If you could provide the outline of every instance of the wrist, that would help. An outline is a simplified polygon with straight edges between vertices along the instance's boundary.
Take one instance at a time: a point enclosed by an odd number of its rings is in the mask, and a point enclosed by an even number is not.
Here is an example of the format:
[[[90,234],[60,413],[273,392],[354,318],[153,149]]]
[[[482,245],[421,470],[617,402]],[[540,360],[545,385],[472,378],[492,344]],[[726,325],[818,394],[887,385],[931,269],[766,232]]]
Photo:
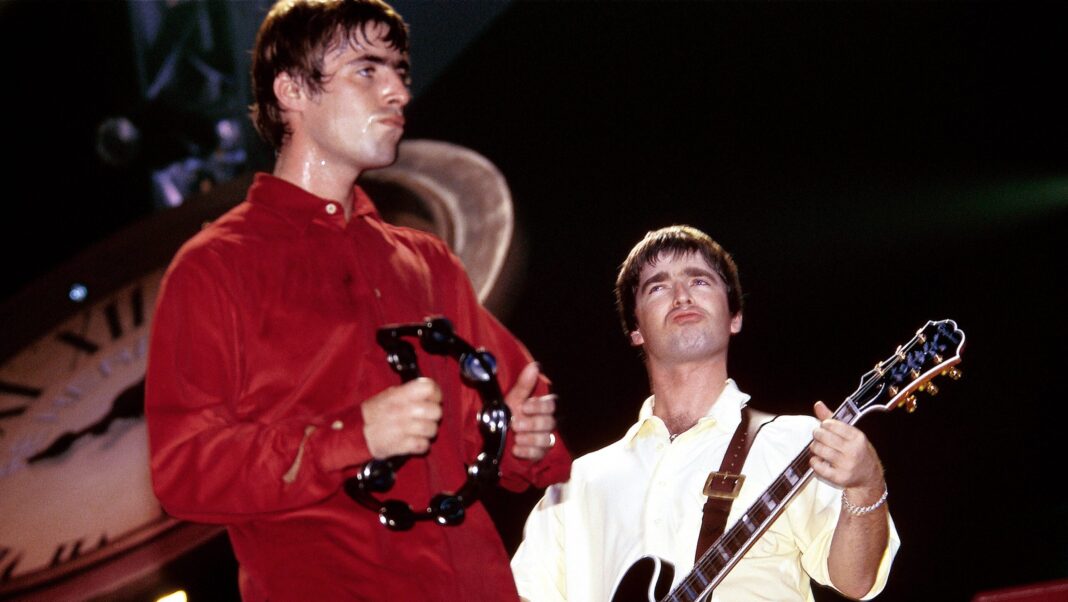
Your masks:
[[[843,489],[841,501],[843,511],[853,516],[863,516],[872,513],[884,505],[888,497],[888,490],[884,483],[883,491],[876,501],[867,505],[858,505],[849,499],[847,492]]]

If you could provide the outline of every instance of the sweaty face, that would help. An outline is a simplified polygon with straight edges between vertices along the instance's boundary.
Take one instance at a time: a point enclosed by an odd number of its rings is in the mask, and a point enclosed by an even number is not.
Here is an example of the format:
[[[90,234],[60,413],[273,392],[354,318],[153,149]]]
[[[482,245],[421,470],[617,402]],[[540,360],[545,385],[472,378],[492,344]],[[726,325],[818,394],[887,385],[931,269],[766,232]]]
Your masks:
[[[725,361],[730,336],[740,331],[742,322],[741,313],[734,316],[730,314],[726,287],[722,279],[699,253],[687,253],[678,255],[661,255],[654,264],[646,265],[641,270],[635,300],[636,330],[631,333],[632,344],[642,346],[648,361],[669,364],[721,358]]]
[[[339,163],[359,171],[390,165],[396,158],[396,150],[404,129],[403,110],[410,100],[408,85],[408,57],[383,40],[388,30],[384,24],[372,23],[352,36],[345,36],[325,53],[323,69],[324,75],[322,92],[310,94],[294,127],[299,130],[310,151],[321,161]]]

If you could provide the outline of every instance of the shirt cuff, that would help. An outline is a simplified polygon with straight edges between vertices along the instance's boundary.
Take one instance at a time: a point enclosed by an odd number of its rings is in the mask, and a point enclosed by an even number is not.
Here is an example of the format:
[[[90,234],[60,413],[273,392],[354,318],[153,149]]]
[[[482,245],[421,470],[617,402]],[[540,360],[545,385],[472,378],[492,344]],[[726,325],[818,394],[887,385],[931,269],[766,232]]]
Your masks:
[[[513,432],[509,431],[507,444],[501,463],[501,475],[500,484],[504,489],[515,492],[522,492],[531,486],[543,488],[554,483],[563,482],[570,478],[571,456],[558,431],[554,433],[556,442],[540,460],[534,461],[517,458],[512,452],[514,445]]]
[[[364,463],[371,459],[364,434],[364,424],[360,407],[355,408],[337,416],[332,420],[319,426],[313,436],[316,462],[320,469],[327,473],[343,471],[356,465]]]

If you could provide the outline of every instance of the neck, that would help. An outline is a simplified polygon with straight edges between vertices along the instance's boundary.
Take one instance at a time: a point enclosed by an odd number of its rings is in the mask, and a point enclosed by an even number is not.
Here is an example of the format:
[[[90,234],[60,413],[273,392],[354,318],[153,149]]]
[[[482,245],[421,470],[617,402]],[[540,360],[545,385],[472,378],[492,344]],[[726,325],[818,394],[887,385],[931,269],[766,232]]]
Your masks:
[[[275,163],[273,175],[294,184],[319,197],[340,203],[343,208],[346,221],[350,217],[353,209],[352,202],[352,192],[357,178],[360,174],[359,170],[340,165],[335,161],[317,157],[311,153],[301,152],[295,148],[287,145],[280,151]]]
[[[688,429],[709,411],[725,388],[727,377],[725,362],[713,361],[705,361],[667,366],[647,364],[650,379],[655,399],[653,414],[663,420],[672,434],[678,434]]]

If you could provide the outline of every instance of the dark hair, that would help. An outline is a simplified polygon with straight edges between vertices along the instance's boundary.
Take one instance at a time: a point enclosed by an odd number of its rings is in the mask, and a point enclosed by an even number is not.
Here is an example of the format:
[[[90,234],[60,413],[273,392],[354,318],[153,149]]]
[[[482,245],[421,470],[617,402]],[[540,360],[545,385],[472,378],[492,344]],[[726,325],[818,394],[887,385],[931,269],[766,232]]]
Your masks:
[[[270,10],[258,31],[252,59],[252,81],[254,101],[250,109],[253,122],[258,132],[273,148],[278,149],[291,132],[285,122],[273,88],[276,75],[287,72],[293,79],[306,85],[314,94],[322,91],[324,81],[323,64],[326,52],[344,36],[351,38],[358,33],[366,33],[367,26],[377,23],[385,25],[389,30],[384,40],[392,47],[406,54],[409,49],[408,26],[388,4],[379,0],[279,0]]]
[[[702,231],[687,225],[675,225],[648,232],[631,251],[621,267],[616,280],[615,289],[616,307],[626,334],[636,331],[635,300],[641,271],[644,266],[656,264],[662,254],[673,256],[696,253],[703,257],[722,279],[727,288],[728,306],[732,316],[737,315],[742,309],[742,292],[737,267],[732,257],[714,240]]]

